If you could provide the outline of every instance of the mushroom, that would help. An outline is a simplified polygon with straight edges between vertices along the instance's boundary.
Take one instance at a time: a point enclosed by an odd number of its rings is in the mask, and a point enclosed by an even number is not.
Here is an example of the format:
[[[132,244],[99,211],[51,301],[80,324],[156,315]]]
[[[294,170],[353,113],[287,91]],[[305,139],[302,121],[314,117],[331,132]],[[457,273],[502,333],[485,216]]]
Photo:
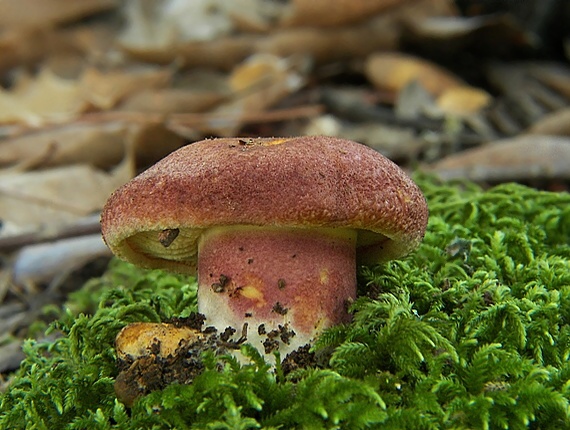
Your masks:
[[[229,326],[239,331],[247,323],[247,340],[267,355],[278,348],[283,355],[311,342],[323,329],[351,320],[347,308],[356,295],[356,264],[373,264],[404,256],[418,246],[424,235],[428,217],[426,201],[418,186],[395,164],[374,150],[358,143],[333,137],[312,136],[287,138],[223,138],[200,141],[177,150],[114,192],[104,207],[101,220],[104,240],[117,257],[146,268],[160,268],[188,274],[198,274],[198,311],[206,317],[205,323],[223,332]]]
[[[117,398],[128,407],[131,407],[138,398],[152,391],[163,388],[173,381],[181,382],[190,380],[202,370],[202,364],[193,360],[184,359],[195,344],[200,344],[206,336],[198,328],[187,325],[181,325],[161,323],[137,322],[128,325],[121,330],[116,338],[115,346],[117,355],[117,363],[120,370],[116,377],[114,387]]]
[[[148,323],[136,322],[126,326],[118,333],[115,345],[118,359],[125,361],[133,361],[141,357],[147,356],[151,353],[162,357],[166,357],[175,355],[176,349],[180,347],[182,341],[187,341],[200,340],[203,336],[201,332],[194,328],[186,326],[177,327],[175,325],[163,323]]]

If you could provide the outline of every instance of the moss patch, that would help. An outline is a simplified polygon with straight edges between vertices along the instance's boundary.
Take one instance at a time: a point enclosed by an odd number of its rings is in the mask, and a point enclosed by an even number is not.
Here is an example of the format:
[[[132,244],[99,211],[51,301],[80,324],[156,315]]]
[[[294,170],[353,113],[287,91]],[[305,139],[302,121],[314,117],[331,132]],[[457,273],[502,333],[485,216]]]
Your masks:
[[[315,345],[316,356],[331,357],[316,368],[298,368],[285,374],[279,366],[274,373],[254,349],[245,344],[241,350],[251,357],[251,364],[242,366],[229,356],[219,357],[208,351],[203,356],[204,371],[189,385],[174,385],[141,398],[130,411],[115,399],[113,384],[117,374],[113,338],[122,327],[133,321],[160,321],[187,316],[196,309],[195,284],[186,278],[155,271],[145,272],[115,260],[104,277],[89,283],[69,300],[69,306],[49,331],[61,335],[53,342],[26,341],[26,358],[0,404],[0,428],[77,429],[195,428],[232,429],[263,428],[358,428],[408,429],[527,428],[553,429],[570,428],[569,396],[570,392],[570,195],[541,192],[510,183],[485,191],[467,184],[443,185],[424,178],[419,181],[429,201],[431,213],[427,236],[419,250],[407,259],[360,270],[360,298],[353,304],[354,322],[327,331]]]

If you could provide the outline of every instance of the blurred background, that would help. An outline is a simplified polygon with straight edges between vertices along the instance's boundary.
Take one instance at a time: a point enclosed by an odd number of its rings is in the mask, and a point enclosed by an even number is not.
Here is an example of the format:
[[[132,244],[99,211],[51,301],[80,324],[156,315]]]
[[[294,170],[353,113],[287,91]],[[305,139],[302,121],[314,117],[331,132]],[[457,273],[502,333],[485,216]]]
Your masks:
[[[113,190],[173,150],[203,138],[222,136],[267,136],[325,134],[359,141],[386,155],[410,172],[426,172],[443,180],[469,179],[485,187],[512,181],[551,191],[568,192],[570,179],[570,2],[564,0],[85,0],[0,0],[0,334],[0,373],[19,365],[21,338],[28,336],[31,323],[45,317],[45,305],[62,303],[67,295],[104,270],[111,256],[99,235],[99,211]]]

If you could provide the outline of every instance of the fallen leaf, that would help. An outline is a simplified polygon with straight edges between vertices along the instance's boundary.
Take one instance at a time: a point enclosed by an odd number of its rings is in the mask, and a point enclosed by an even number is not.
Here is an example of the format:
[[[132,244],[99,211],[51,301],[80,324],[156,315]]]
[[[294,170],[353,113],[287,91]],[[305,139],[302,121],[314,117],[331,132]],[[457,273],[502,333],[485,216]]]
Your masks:
[[[570,107],[556,111],[555,111],[543,117],[532,125],[526,132],[528,134],[549,135],[570,136]]]
[[[459,116],[465,116],[474,114],[489,106],[493,100],[490,94],[481,89],[468,86],[460,86],[444,90],[437,99],[436,102],[437,107],[444,113]]]
[[[285,27],[300,26],[323,27],[336,26],[354,23],[368,18],[393,7],[406,3],[414,3],[414,1],[400,0],[314,0],[310,1],[302,0],[292,0],[282,12],[282,15],[278,24]]]
[[[210,67],[229,71],[238,63],[256,53],[265,53],[283,57],[299,54],[299,49],[317,63],[324,63],[362,57],[379,50],[394,50],[398,48],[401,34],[401,19],[410,13],[422,16],[442,12],[438,4],[447,3],[447,0],[418,0],[411,5],[390,9],[389,11],[353,25],[327,29],[306,27],[280,29],[267,34],[251,34],[241,33],[208,41],[185,41],[178,39],[169,45],[135,44],[119,42],[121,49],[133,58],[163,64],[179,61],[183,67]]]
[[[223,92],[203,91],[191,89],[175,88],[145,90],[134,94],[118,106],[117,109],[123,111],[138,112],[161,113],[167,114],[176,113],[192,113],[203,112],[211,109],[218,105],[228,97]]]
[[[40,66],[54,71],[52,64],[60,58],[70,56],[81,57],[83,62],[98,63],[113,49],[115,35],[117,31],[116,24],[105,22],[96,23],[98,24],[88,23],[60,28],[40,28],[14,27],[0,31],[0,73],[11,68],[36,65],[42,60],[47,60]]]
[[[251,33],[236,33],[226,37],[221,32],[215,39],[206,41],[186,38],[169,26],[152,17],[153,7],[144,13],[137,5],[137,17],[133,16],[130,21],[137,22],[135,31],[127,37],[123,35],[118,41],[119,47],[128,55],[139,60],[161,64],[167,64],[177,61],[183,68],[206,67],[224,70],[230,70],[237,64],[255,53],[267,53],[282,57],[297,55],[301,52],[319,63],[325,63],[363,57],[380,50],[396,50],[399,46],[402,33],[402,21],[411,16],[420,19],[431,16],[444,16],[457,13],[449,0],[411,0],[403,2],[401,6],[391,8],[384,13],[369,16],[366,20],[346,26],[331,28],[317,28],[307,27],[285,28],[274,30],[267,34]],[[228,6],[230,17],[236,6]]]
[[[395,15],[380,15],[369,20],[349,26],[336,28],[324,29],[308,27],[293,28],[276,31],[265,37],[257,39],[256,48],[257,52],[264,52],[283,57],[299,54],[299,47],[302,47],[302,52],[319,64],[353,58],[363,57],[374,51],[396,49],[399,42],[400,29]]]
[[[451,115],[460,117],[474,114],[480,111],[491,103],[492,97],[484,90],[467,85],[460,78],[431,62],[426,60],[399,53],[377,53],[372,55],[366,60],[365,71],[366,76],[378,90],[391,92],[396,94],[398,112],[405,117],[413,118],[422,112],[432,117]]]
[[[47,69],[43,69],[36,77],[21,76],[11,90],[0,90],[0,123],[20,122],[31,125],[36,126],[51,122],[62,122],[74,117],[86,109],[87,105],[80,95],[80,89],[75,81],[60,78]]]
[[[138,60],[161,64],[169,64],[175,61],[179,62],[180,66],[185,68],[200,67],[211,68],[223,70],[231,70],[235,65],[254,53],[258,35],[240,34],[230,37],[224,37],[211,41],[194,41],[178,42],[171,46],[143,45],[129,44],[118,40],[118,45],[127,55]]]
[[[46,224],[59,224],[69,222],[101,209],[111,192],[134,176],[134,163],[125,156],[125,162],[109,173],[100,170],[88,165],[75,165],[59,167],[42,171],[38,171],[1,175],[0,194],[0,218],[27,231],[32,228],[37,228]]]
[[[125,123],[116,122],[88,124],[74,123],[40,129],[33,129],[21,135],[6,139],[0,140],[0,167],[9,168],[13,170],[26,170],[75,164],[88,164],[92,166],[106,169],[119,163],[125,153],[125,143],[128,138],[129,130]]]
[[[285,59],[267,54],[258,54],[251,57],[235,68],[228,78],[228,83],[232,96],[232,100],[221,105],[211,112],[215,115],[231,115],[236,119],[205,126],[205,131],[211,131],[224,136],[235,135],[241,126],[240,116],[263,111],[288,95],[296,91],[304,85],[307,68],[302,58],[293,58]]]
[[[568,99],[570,99],[570,68],[567,64],[559,63],[531,63],[527,65],[529,75],[540,81]],[[519,63],[518,67],[522,67]]]
[[[106,116],[86,116],[73,123],[30,130],[14,137],[0,140],[0,167],[4,167],[4,172],[9,168],[12,172],[77,164],[84,164],[93,167],[107,170],[111,169],[122,161],[129,150],[133,150],[133,156],[137,166],[145,167],[153,163],[184,144],[184,139],[167,129],[159,116],[136,116],[128,115],[123,118],[117,112]]]
[[[497,141],[447,157],[429,166],[428,170],[445,180],[464,178],[475,181],[492,183],[514,181],[521,181],[541,179],[570,179],[570,139],[565,137],[534,135],[524,135]]]
[[[370,82],[378,89],[392,91],[397,93],[413,81],[418,81],[428,92],[434,96],[438,96],[451,88],[465,86],[465,83],[458,77],[432,62],[420,58],[405,54],[393,52],[394,53],[375,53],[368,57],[365,66],[365,73]]]
[[[275,27],[276,23],[283,14],[284,9],[287,5],[280,2],[261,0],[233,0],[232,2],[228,2],[229,10],[228,12],[236,30],[245,32],[266,33]]]
[[[174,17],[165,12],[175,0],[165,2],[149,2],[138,5],[127,5],[128,27],[118,42],[122,50],[135,58],[165,65],[177,60],[185,67],[201,66],[221,68],[227,70],[251,55],[262,52],[284,57],[299,53],[302,46],[302,53],[309,56],[319,63],[335,61],[368,55],[376,50],[398,49],[402,28],[402,20],[409,16],[421,17],[447,15],[455,12],[451,0],[408,0],[379,14],[367,13],[366,20],[350,25],[334,28],[323,28],[301,27],[275,30],[276,24],[272,21],[268,34],[231,32],[225,25],[212,25],[214,37],[200,37],[193,33],[204,23],[209,24],[215,18],[207,16],[196,26],[190,25],[196,18],[188,15],[193,7],[199,9],[205,3],[196,1]],[[213,15],[218,14],[231,22],[233,11],[239,7],[229,2],[211,0]],[[277,19],[274,12],[268,12],[269,19]],[[394,2],[391,0],[371,0],[378,3]],[[358,2],[367,8],[362,0]]]
[[[137,121],[115,118],[109,121],[95,121],[81,122],[51,128],[36,130],[18,137],[0,142],[0,162],[11,166],[0,171],[0,214],[4,227],[0,232],[3,236],[27,233],[32,234],[41,230],[72,222],[88,214],[99,211],[112,191],[133,177],[135,173],[135,165],[146,167],[184,144],[184,139],[166,128],[162,122],[147,118]],[[39,168],[43,170],[25,171]]]
[[[123,111],[173,114],[178,113],[189,113],[204,112],[213,108],[228,98],[231,94],[226,73],[209,70],[194,70],[187,72],[178,72],[169,87],[143,90],[134,93],[120,104],[117,109]]]
[[[37,61],[43,57],[48,49],[49,42],[52,37],[52,31],[50,31],[13,28],[11,29],[0,29],[0,51],[3,55],[0,55],[0,71],[4,71],[17,66],[27,65]]]
[[[100,109],[105,110],[109,110],[122,100],[131,95],[140,91],[165,87],[169,82],[172,76],[172,71],[167,68],[152,68],[148,67],[142,68],[120,69],[103,72],[95,68],[91,67],[84,71],[80,79],[79,83],[81,95],[84,99]]]
[[[83,0],[79,1],[57,0],[0,0],[0,28],[16,27],[20,28],[25,27],[49,27],[81,19],[100,12],[112,9],[118,4],[117,0]]]
[[[125,47],[138,50],[161,49],[170,49],[181,42],[194,41],[210,41],[227,35],[231,32],[233,25],[228,13],[228,2],[220,0],[194,0],[190,2],[184,0],[152,1],[129,1],[124,4],[127,25],[120,38],[120,43]]]

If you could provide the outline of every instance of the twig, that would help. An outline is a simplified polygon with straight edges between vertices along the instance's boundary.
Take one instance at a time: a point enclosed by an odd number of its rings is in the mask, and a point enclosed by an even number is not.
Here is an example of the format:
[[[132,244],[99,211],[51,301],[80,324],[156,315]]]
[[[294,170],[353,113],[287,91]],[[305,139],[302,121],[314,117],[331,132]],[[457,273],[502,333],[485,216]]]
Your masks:
[[[67,238],[99,233],[100,231],[99,214],[83,218],[73,224],[63,226],[56,228],[51,228],[44,230],[8,236],[4,237],[0,237],[0,252],[10,252],[28,245],[47,242]]]

